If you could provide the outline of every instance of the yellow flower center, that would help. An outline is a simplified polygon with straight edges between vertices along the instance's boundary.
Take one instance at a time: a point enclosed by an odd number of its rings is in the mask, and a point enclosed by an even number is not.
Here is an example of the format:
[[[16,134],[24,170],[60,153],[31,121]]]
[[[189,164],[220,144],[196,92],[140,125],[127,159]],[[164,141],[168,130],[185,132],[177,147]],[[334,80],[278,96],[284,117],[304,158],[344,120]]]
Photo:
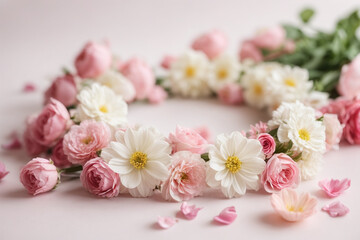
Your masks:
[[[303,208],[301,207],[296,209],[295,207],[291,205],[287,205],[286,208],[288,211],[293,212],[303,212]]]
[[[228,71],[225,69],[219,69],[217,72],[217,78],[221,80],[223,80],[227,78],[228,76]]]
[[[294,79],[290,78],[285,78],[287,79],[284,79],[285,86],[286,85],[290,87],[295,87],[296,85],[296,83]]]
[[[191,78],[195,76],[196,72],[196,70],[193,66],[189,65],[185,70],[185,75],[187,78]]]
[[[300,129],[299,132],[298,130],[299,136],[302,140],[309,141],[310,139],[310,134],[308,130],[303,128],[304,129]]]
[[[261,85],[259,84],[254,84],[253,89],[253,90],[256,96],[257,95],[262,95],[263,93],[263,89]]]
[[[241,167],[242,163],[237,156],[229,156],[227,159],[227,160],[225,164],[226,168],[229,169],[230,172],[235,173],[239,171]]]
[[[93,141],[92,137],[88,136],[90,137],[87,137],[81,140],[82,142],[83,143],[87,145],[91,142]]]
[[[142,152],[136,152],[134,153],[133,153],[130,159],[130,163],[137,169],[143,169],[145,166],[147,162],[147,154],[146,154]]]
[[[108,109],[106,105],[103,105],[99,107],[99,110],[104,113],[108,113]]]

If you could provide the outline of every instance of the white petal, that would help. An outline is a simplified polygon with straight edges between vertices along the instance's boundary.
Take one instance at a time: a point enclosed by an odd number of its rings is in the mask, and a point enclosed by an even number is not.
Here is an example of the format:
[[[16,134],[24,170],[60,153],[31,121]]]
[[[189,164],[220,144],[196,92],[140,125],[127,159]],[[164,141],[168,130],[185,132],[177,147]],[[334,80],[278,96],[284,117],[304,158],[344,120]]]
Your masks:
[[[137,187],[141,182],[142,181],[141,176],[140,170],[138,170],[134,169],[131,173],[124,175],[120,175],[121,181],[124,186],[131,189]]]
[[[166,166],[165,165],[161,163],[156,161],[151,161],[153,162],[147,162],[146,166],[144,170],[147,173],[156,179],[162,180],[166,180],[168,178],[169,172]]]

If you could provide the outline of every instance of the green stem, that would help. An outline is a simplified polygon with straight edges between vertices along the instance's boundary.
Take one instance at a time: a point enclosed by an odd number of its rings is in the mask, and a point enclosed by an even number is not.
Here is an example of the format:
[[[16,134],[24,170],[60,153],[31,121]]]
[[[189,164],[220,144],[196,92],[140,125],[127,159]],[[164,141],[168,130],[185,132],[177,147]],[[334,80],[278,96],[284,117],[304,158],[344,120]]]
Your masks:
[[[84,168],[80,165],[76,166],[74,166],[67,168],[61,169],[60,172],[63,173],[72,173],[77,172],[82,170]]]

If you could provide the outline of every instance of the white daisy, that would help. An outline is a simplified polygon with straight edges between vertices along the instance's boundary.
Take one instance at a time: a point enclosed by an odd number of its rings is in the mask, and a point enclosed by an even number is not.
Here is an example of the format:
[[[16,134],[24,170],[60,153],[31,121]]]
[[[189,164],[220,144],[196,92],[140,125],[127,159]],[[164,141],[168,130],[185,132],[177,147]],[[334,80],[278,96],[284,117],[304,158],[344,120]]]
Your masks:
[[[93,119],[97,121],[102,121],[108,124],[113,127],[117,127],[127,122],[127,116],[128,108],[126,103],[121,97],[116,95],[110,88],[101,85],[97,83],[94,83],[89,86],[82,89],[77,97],[79,104],[76,110],[75,116],[75,120],[82,121],[88,119]]]
[[[135,89],[131,82],[120,73],[114,70],[108,70],[103,74],[95,80],[98,82],[102,85],[106,86],[113,90],[116,94],[121,96],[125,99],[124,100],[128,102],[133,100],[135,97],[135,93],[136,95]]]
[[[193,97],[193,98],[209,96],[211,92],[206,80],[208,67],[209,63],[207,58],[205,54],[201,52],[197,51],[188,51],[183,55],[177,58],[171,65],[169,72],[169,80],[171,85],[171,89],[174,94],[180,95],[186,97]]]
[[[171,148],[169,144],[165,139],[155,128],[149,127],[136,127],[134,128],[129,128],[124,131],[122,130],[117,131],[115,135],[115,141],[111,142],[109,147],[102,150],[101,157],[108,163],[110,168],[115,172],[119,174],[122,184],[129,189],[129,193],[133,196],[138,197],[146,197],[151,195],[155,186],[160,184],[160,181],[165,181],[169,176],[168,168],[171,158],[170,156]]]
[[[303,103],[306,105],[316,109],[320,109],[322,107],[326,106],[329,102],[329,94],[324,92],[315,91],[311,91],[304,100]]]
[[[236,58],[232,57],[228,55],[223,55],[215,59],[210,63],[208,79],[209,85],[214,92],[216,92],[222,88],[226,84],[235,82],[239,79],[240,73],[240,69],[241,71],[240,65]]]
[[[312,179],[322,170],[323,164],[323,155],[319,153],[303,153],[301,158],[297,163],[300,170],[301,179],[304,180],[308,180]]]
[[[240,196],[245,194],[247,188],[255,190],[258,190],[259,186],[259,179],[258,175],[261,174],[265,167],[264,156],[262,152],[262,147],[258,140],[245,138],[240,132],[233,132],[228,135],[222,134],[217,137],[216,144],[212,146],[209,152],[209,164],[207,176],[207,182],[209,186],[215,188],[220,187],[224,195],[229,198]]]

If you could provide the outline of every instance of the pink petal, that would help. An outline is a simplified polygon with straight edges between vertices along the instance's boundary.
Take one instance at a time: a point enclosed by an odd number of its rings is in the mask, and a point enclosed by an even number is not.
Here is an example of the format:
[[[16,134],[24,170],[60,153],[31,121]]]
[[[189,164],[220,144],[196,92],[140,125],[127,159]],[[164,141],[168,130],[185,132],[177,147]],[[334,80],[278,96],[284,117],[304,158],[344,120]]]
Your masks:
[[[198,212],[203,208],[196,208],[196,206],[195,205],[191,205],[191,206],[186,203],[188,202],[183,202],[180,208],[180,209],[183,214],[186,218],[190,220],[194,219],[197,216]]]
[[[24,86],[22,91],[26,93],[35,91],[36,90],[36,86],[32,83],[26,83]]]
[[[328,212],[328,214],[332,217],[338,217],[346,215],[350,211],[348,207],[347,207],[343,204],[341,202],[337,201],[330,204],[326,205],[322,208],[322,210]]]
[[[230,224],[236,219],[237,215],[236,211],[234,206],[230,206],[232,207],[228,207],[222,210],[220,214],[218,216],[214,217],[214,220],[220,223],[228,225]]]
[[[1,145],[2,148],[7,150],[18,149],[22,147],[22,145],[20,141],[16,132],[12,132],[9,136],[10,140],[9,142]]]
[[[340,195],[346,190],[350,187],[351,181],[351,180],[346,178],[341,180],[335,179],[330,179],[332,180],[325,179],[319,182],[319,185],[322,190],[331,198],[336,197]]]
[[[167,229],[173,226],[177,221],[176,219],[169,217],[164,217],[158,216],[158,221],[157,221],[159,226],[164,229]]]

